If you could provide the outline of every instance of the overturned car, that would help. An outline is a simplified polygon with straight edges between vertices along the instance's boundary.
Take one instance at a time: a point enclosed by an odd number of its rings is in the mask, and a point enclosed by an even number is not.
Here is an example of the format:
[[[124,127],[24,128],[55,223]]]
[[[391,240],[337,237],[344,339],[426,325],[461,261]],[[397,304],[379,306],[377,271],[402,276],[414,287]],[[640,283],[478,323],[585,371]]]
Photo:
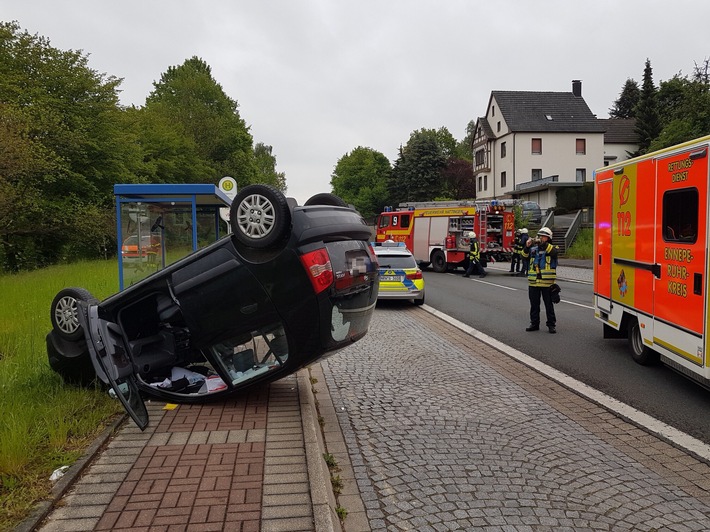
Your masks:
[[[358,212],[330,193],[316,194],[301,207],[274,188],[264,185],[250,185],[239,191],[230,208],[231,234],[189,255],[101,302],[83,288],[65,288],[58,293],[51,304],[52,331],[46,337],[49,364],[66,382],[84,384],[98,378],[110,386],[141,430],[148,426],[148,415],[141,393],[168,401],[187,403],[219,398],[247,387],[281,378],[364,337],[376,305],[378,289],[378,264],[370,245],[371,231]]]

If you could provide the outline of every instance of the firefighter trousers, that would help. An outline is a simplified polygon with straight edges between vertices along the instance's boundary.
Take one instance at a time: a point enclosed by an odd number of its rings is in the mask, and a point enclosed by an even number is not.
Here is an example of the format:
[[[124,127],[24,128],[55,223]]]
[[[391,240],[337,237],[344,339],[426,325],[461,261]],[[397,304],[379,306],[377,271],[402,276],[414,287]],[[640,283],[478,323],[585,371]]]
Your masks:
[[[540,322],[540,297],[543,300],[546,313],[546,326],[553,327],[556,325],[556,319],[554,305],[552,301],[551,288],[549,287],[529,286],[530,314],[530,324],[533,326],[539,326]]]

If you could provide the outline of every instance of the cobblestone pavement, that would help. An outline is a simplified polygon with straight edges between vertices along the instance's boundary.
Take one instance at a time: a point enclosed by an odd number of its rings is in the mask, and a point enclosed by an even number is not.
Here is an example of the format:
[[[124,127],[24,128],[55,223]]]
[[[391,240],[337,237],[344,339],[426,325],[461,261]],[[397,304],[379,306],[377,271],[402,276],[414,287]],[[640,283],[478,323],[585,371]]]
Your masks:
[[[332,444],[347,481],[350,476],[364,504],[365,517],[353,522],[347,517],[344,530],[433,531],[456,530],[710,530],[710,466],[548,379],[419,308],[403,305],[379,306],[369,335],[342,354],[324,361],[319,368],[333,405],[321,410],[332,413],[342,432],[342,445]]]

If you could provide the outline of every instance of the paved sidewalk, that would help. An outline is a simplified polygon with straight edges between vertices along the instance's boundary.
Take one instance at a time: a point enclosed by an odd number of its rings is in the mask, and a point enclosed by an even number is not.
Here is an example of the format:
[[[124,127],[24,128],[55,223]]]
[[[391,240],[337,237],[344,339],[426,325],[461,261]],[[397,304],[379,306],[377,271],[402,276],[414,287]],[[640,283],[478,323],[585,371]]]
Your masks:
[[[710,461],[667,442],[563,386],[459,328],[439,319],[431,309],[401,305],[378,306],[369,335],[348,349],[307,370],[223,403],[179,406],[171,411],[155,401],[150,403],[151,426],[142,434],[130,421],[122,425],[39,528],[44,531],[97,530],[133,530],[340,531],[336,508],[347,513],[343,528],[346,532],[381,530],[710,530]],[[322,454],[328,451],[338,467],[329,472]],[[336,498],[331,486],[340,487]]]
[[[42,531],[128,530],[260,531],[330,531],[338,527],[332,491],[327,491],[328,475],[321,451],[320,435],[307,373],[303,371],[265,387],[221,403],[197,405],[182,405],[166,410],[164,402],[149,402],[150,426],[143,433],[127,419],[40,527]]]

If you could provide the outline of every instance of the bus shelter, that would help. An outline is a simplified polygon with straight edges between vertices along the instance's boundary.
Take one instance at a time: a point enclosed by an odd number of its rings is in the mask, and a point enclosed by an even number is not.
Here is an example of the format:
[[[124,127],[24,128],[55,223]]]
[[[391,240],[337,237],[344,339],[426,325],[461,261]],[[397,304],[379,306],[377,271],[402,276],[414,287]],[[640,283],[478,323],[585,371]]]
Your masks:
[[[214,184],[115,184],[114,188],[117,226],[119,289],[121,290],[193,252],[219,239],[223,222],[220,216],[220,210],[229,208],[232,200]],[[224,234],[230,231],[226,224]]]

